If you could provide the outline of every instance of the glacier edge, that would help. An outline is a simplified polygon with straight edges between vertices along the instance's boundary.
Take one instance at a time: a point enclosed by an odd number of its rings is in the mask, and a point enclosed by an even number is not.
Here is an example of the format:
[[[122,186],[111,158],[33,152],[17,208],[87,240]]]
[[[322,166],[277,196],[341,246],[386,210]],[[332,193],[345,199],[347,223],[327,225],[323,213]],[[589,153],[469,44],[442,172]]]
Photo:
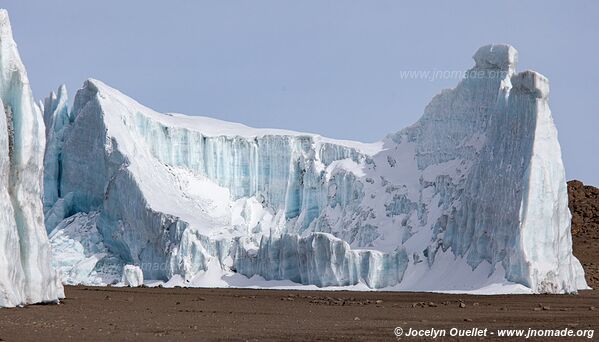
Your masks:
[[[166,281],[179,278],[184,286],[233,285],[222,280],[237,274],[274,281],[285,280],[315,286],[351,286],[363,284],[367,288],[444,290],[430,285],[430,272],[439,272],[438,265],[453,264],[464,271],[465,281],[446,289],[469,290],[488,285],[479,278],[486,274],[488,280],[519,284],[535,292],[565,293],[587,288],[582,268],[572,253],[565,178],[557,134],[548,105],[548,79],[533,71],[516,72],[517,52],[512,46],[498,44],[481,47],[474,55],[475,65],[456,88],[444,91],[433,99],[418,122],[373,144],[331,140],[316,135],[277,130],[261,130],[211,119],[154,112],[99,81],[90,78],[78,92],[70,113],[63,104],[66,93],[46,101],[43,109],[52,113],[49,133],[53,156],[46,155],[49,181],[44,200],[47,227],[53,244],[62,246],[54,256],[60,265],[66,245],[57,230],[68,228],[70,236],[85,235],[77,229],[93,225],[103,240],[86,257],[109,251],[90,272],[86,264],[76,270],[77,282],[94,283],[103,270],[134,264],[142,269],[144,278]],[[122,276],[109,272],[101,276],[104,283],[117,282]],[[84,215],[85,219],[65,221],[74,215]],[[61,156],[59,164],[53,155]]]
[[[36,303],[54,303],[64,297],[63,288],[58,275],[50,265],[51,253],[49,241],[44,229],[42,203],[42,162],[45,143],[44,126],[39,108],[33,99],[26,71],[22,63],[13,37],[7,11],[0,8],[0,175],[0,307],[11,307]]]

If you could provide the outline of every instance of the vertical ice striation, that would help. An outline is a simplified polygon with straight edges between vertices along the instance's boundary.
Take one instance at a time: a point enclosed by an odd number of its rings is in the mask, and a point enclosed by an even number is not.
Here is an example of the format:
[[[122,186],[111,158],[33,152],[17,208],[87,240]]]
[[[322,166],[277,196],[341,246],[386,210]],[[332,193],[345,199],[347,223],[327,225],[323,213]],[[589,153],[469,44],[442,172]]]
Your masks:
[[[286,234],[278,238],[263,238],[258,251],[253,253],[249,252],[241,244],[236,254],[235,264],[238,272],[249,275],[260,274],[267,280],[278,279],[287,279],[297,283],[321,286],[347,286],[362,283],[371,288],[382,288],[395,285],[401,282],[404,273],[408,265],[408,258],[404,250],[391,253],[383,253],[371,250],[352,250],[348,243],[324,233],[315,233],[305,237]]]
[[[0,9],[0,176],[0,307],[5,307],[44,302],[55,302],[64,297],[63,289],[58,276],[51,266],[51,254],[50,245],[44,228],[42,204],[42,168],[45,139],[44,134],[44,126],[39,108],[34,101],[24,67],[20,59],[12,34],[7,12]]]
[[[198,286],[235,285],[233,274],[322,286],[360,286],[401,290],[472,290],[499,283],[511,285],[510,291],[573,292],[586,287],[581,266],[572,255],[565,177],[555,128],[548,106],[548,81],[540,74],[528,71],[516,73],[517,51],[509,45],[491,45],[480,48],[474,55],[475,64],[455,89],[446,90],[432,99],[420,121],[374,144],[333,140],[311,134],[253,128],[208,118],[156,113],[97,80],[88,80],[77,93],[71,113],[62,104],[67,94],[54,96],[43,105],[53,123],[47,134],[53,146],[46,155],[48,182],[46,197],[46,224],[52,232],[58,263],[68,276],[67,282],[79,282],[88,271],[90,280],[119,280],[111,270],[122,264],[139,265],[146,279],[179,279],[183,285]],[[100,236],[102,241],[92,245],[72,242],[77,237]],[[449,266],[462,271],[445,274],[443,270]],[[82,263],[69,259],[69,255],[81,255]],[[70,254],[70,248],[90,247]]]
[[[68,109],[68,99],[66,85],[61,85],[58,90],[58,94],[53,92],[45,99],[43,109],[43,116],[46,127],[46,135],[47,139],[44,160],[44,196],[43,200],[44,206],[44,212],[46,216],[46,226],[49,232],[64,218],[69,214],[65,212],[57,212],[59,207],[58,205],[53,213],[48,213],[48,211],[58,200],[61,196],[59,185],[60,184],[62,156],[62,149],[64,142],[64,137],[68,128],[70,121]]]
[[[510,94],[509,113],[522,112],[526,115],[535,117],[534,142],[531,149],[532,156],[525,172],[526,177],[523,189],[523,195],[520,211],[522,254],[521,258],[528,261],[527,265],[520,264],[516,271],[527,273],[517,275],[525,279],[524,283],[540,292],[572,291],[587,287],[582,266],[572,254],[571,225],[571,216],[568,206],[568,196],[564,169],[561,158],[561,150],[557,137],[557,131],[548,104],[549,87],[547,78],[533,71],[525,71],[512,78],[513,88]]]
[[[502,264],[508,280],[526,285],[536,291],[545,292],[575,291],[586,286],[580,264],[572,255],[570,225],[565,178],[557,135],[547,100],[549,90],[547,78],[531,70],[515,74],[517,54],[514,48],[504,45],[491,45],[480,48],[474,56],[476,64],[457,88],[443,93],[434,99],[417,125],[400,133],[418,143],[417,160],[420,168],[425,170],[433,165],[459,160],[463,166],[470,165],[467,173],[460,170],[461,176],[448,178],[443,174],[437,174],[435,179],[428,177],[442,198],[444,212],[433,225],[434,243],[429,246],[427,258],[432,260],[439,249],[451,249],[456,255],[465,257],[473,268],[485,261],[491,264]]]

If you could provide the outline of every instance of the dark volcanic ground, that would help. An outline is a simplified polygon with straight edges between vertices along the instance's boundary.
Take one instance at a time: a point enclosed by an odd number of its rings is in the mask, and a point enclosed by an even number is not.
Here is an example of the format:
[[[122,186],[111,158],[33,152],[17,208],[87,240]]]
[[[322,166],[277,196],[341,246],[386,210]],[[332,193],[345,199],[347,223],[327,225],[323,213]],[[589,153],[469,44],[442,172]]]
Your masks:
[[[568,183],[569,201],[569,205],[572,215],[572,231],[574,255],[578,257],[584,267],[587,281],[590,287],[599,289],[599,189],[591,186],[585,185],[579,181],[573,180]]]
[[[116,341],[241,340],[287,340],[300,341],[395,340],[394,328],[471,328],[503,329],[507,328],[594,329],[599,333],[599,291],[586,291],[578,295],[500,296],[475,296],[417,293],[381,293],[313,291],[288,291],[229,289],[217,289],[103,288],[67,287],[67,299],[60,305],[37,305],[24,308],[0,310],[0,337],[8,341],[112,340]]]
[[[406,331],[410,328],[488,328],[490,332],[505,328],[584,329],[595,329],[595,339],[599,337],[599,291],[583,291],[577,295],[545,295],[475,296],[420,293],[297,291],[256,290],[242,289],[191,289],[66,287],[67,298],[59,305],[35,305],[24,308],[0,309],[0,341],[54,341],[63,340],[110,341],[248,340],[395,340],[394,327],[401,327]],[[575,255],[582,261],[590,285],[599,288],[599,190],[572,180],[569,184],[570,204],[573,215],[573,239]],[[490,335],[485,340],[500,339],[495,335]],[[538,338],[533,340],[543,341],[548,339]],[[403,340],[417,340],[404,337]]]

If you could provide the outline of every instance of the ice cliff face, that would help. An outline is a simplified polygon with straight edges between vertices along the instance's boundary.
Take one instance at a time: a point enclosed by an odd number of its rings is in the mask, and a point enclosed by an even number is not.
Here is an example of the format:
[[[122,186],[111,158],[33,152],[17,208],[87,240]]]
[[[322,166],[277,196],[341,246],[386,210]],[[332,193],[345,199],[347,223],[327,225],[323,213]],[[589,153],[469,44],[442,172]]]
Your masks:
[[[44,203],[44,212],[47,212],[49,204],[54,204],[60,196],[60,191],[58,184],[61,178],[60,172],[61,170],[60,165],[62,158],[61,154],[65,133],[70,123],[69,113],[67,105],[68,99],[66,87],[64,85],[59,88],[57,93],[52,92],[49,97],[47,97],[43,103],[43,117],[46,129],[47,142],[44,159],[44,170],[43,177],[45,188],[43,201]],[[56,225],[59,222],[51,222],[48,226]],[[52,220],[52,216],[46,219]]]
[[[44,302],[55,302],[64,297],[62,285],[59,278],[50,265],[51,254],[50,247],[44,226],[41,196],[42,192],[42,163],[45,142],[44,127],[40,111],[33,98],[25,69],[20,59],[12,34],[7,12],[0,9],[0,246],[0,307],[7,307]]]
[[[488,45],[474,55],[475,65],[457,87],[435,96],[417,123],[374,144],[331,140],[319,136],[288,131],[257,129],[207,118],[156,113],[99,81],[89,79],[77,93],[72,110],[68,113],[63,89],[45,101],[47,140],[44,205],[56,261],[70,283],[118,282],[124,264],[139,265],[145,278],[192,286],[244,286],[272,279],[319,286],[350,286],[404,290],[454,290],[497,289],[492,285],[510,286],[506,292],[524,288],[538,292],[562,293],[587,288],[580,263],[572,256],[566,186],[557,135],[548,105],[548,79],[532,71],[516,73],[516,50],[507,45]],[[95,243],[86,242],[91,235]]]

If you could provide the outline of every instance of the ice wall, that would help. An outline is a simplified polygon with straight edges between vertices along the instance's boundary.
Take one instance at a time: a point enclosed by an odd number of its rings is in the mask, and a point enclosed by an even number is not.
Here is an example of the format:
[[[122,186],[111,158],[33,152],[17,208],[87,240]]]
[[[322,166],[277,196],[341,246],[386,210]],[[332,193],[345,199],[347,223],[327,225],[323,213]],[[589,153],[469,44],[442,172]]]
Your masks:
[[[539,292],[564,293],[586,288],[581,266],[572,253],[564,174],[556,131],[548,106],[548,80],[536,72],[516,73],[517,51],[509,45],[491,45],[480,48],[474,55],[475,64],[455,89],[445,90],[433,99],[418,122],[373,144],[333,140],[310,134],[289,131],[257,129],[203,117],[156,113],[97,80],[88,80],[76,95],[72,111],[67,115],[58,104],[62,95],[45,102],[45,110],[64,114],[49,116],[62,133],[49,138],[59,162],[47,157],[46,162],[59,170],[48,173],[52,185],[45,197],[47,230],[68,228],[69,236],[86,236],[89,225],[67,218],[76,213],[91,217],[103,244],[83,254],[87,259],[106,247],[111,259],[101,259],[90,272],[90,279],[97,279],[106,265],[129,264],[140,266],[146,279],[180,279],[184,285],[225,286],[234,274],[322,286],[359,286],[405,290],[472,290],[501,281]],[[441,267],[449,264],[462,270],[457,288],[435,278]],[[77,267],[77,279],[86,276]]]
[[[437,174],[435,179],[427,177],[441,198],[443,212],[433,224],[434,242],[427,249],[427,258],[431,263],[437,251],[450,249],[454,254],[465,257],[474,268],[484,261],[493,264],[501,263],[506,272],[506,278],[541,292],[571,292],[586,286],[581,265],[572,255],[570,225],[565,178],[557,134],[548,105],[549,85],[545,77],[531,70],[515,74],[517,54],[514,48],[502,44],[481,47],[474,56],[476,65],[456,88],[442,93],[429,104],[422,119],[414,126],[403,131],[393,138],[415,141],[418,145],[416,158],[420,168],[425,170],[439,164],[458,160],[469,168],[450,178],[443,174]]]
[[[42,170],[45,141],[44,126],[39,108],[33,98],[25,69],[21,61],[13,38],[7,12],[0,9],[0,176],[0,307],[7,307],[44,302],[56,302],[64,296],[60,279],[50,265],[51,259],[50,245],[44,228],[42,204]]]
[[[392,253],[383,253],[372,250],[352,250],[348,243],[325,233],[316,233],[303,237],[287,234],[276,238],[271,237],[263,239],[257,252],[248,251],[241,243],[236,254],[235,266],[237,271],[243,274],[249,275],[260,274],[267,280],[278,279],[287,279],[300,284],[313,284],[319,286],[347,286],[362,283],[371,288],[383,288],[396,285],[401,282],[405,271],[408,266],[408,257],[403,249]]]
[[[47,142],[44,157],[44,171],[43,175],[44,183],[44,196],[43,200],[44,206],[44,212],[46,215],[47,227],[53,227],[59,222],[53,222],[53,215],[48,215],[47,210],[52,207],[61,196],[59,186],[61,177],[62,149],[66,132],[70,123],[68,107],[68,98],[66,86],[62,84],[59,88],[57,93],[53,92],[43,101],[43,117],[46,129]]]

